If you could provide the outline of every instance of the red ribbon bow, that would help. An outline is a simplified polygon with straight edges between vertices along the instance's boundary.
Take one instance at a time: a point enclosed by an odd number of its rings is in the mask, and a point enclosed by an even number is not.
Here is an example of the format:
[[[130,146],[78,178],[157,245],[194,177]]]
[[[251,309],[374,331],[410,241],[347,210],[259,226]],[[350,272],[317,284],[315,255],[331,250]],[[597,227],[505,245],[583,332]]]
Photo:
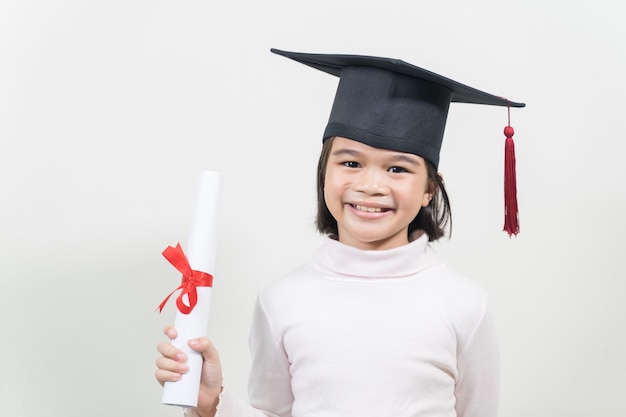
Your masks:
[[[176,304],[180,312],[184,314],[189,314],[197,304],[197,286],[205,286],[212,287],[213,275],[199,271],[192,270],[179,242],[176,247],[168,246],[162,253],[165,258],[179,271],[183,274],[181,284],[166,297],[158,307],[159,312],[161,312],[168,300],[177,290],[182,289],[181,293],[176,300]],[[183,298],[186,293],[188,295],[189,307],[184,303]]]

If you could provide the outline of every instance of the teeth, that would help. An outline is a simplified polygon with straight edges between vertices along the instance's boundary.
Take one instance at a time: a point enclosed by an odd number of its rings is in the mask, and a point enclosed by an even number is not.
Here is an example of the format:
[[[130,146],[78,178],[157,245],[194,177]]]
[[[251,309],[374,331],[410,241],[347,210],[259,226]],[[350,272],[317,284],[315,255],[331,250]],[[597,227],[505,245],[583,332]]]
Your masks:
[[[355,208],[360,211],[364,211],[373,213],[376,212],[380,212],[382,211],[381,208],[368,207],[357,205],[355,205]]]

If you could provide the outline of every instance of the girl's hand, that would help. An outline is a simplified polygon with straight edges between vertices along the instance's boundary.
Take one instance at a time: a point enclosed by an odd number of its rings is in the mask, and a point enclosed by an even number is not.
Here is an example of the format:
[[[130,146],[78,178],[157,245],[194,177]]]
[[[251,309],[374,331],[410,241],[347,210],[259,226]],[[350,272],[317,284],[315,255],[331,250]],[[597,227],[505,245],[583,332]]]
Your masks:
[[[202,354],[203,361],[198,403],[196,411],[199,416],[204,417],[209,417],[214,416],[221,391],[223,379],[219,355],[216,349],[207,337],[192,339],[188,341],[190,348]],[[157,345],[157,349],[162,356],[157,358],[156,362],[157,368],[155,372],[155,376],[158,382],[162,385],[167,381],[178,381],[188,369],[186,354],[168,342],[163,341]],[[164,330],[165,335],[172,339],[176,338],[177,334],[176,329],[172,326],[166,326]]]

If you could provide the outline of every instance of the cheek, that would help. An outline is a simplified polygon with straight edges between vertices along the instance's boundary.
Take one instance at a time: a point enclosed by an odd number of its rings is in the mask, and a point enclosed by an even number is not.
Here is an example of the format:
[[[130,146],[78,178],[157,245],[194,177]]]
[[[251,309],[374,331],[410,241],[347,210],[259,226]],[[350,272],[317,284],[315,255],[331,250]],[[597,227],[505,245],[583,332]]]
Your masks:
[[[430,202],[432,196],[430,188],[430,182],[426,181],[419,181],[413,185],[412,193],[414,200],[418,206],[422,208],[427,206]]]
[[[328,209],[334,217],[340,214],[343,207],[345,185],[339,176],[332,175],[330,170],[326,179],[323,190],[324,201]]]
[[[324,201],[325,201],[327,206],[331,206],[336,203],[340,196],[339,195],[336,186],[331,182],[326,181],[323,190]]]
[[[325,200],[331,199],[336,197],[337,191],[336,177],[333,173],[332,169],[328,168],[326,172],[323,190]]]

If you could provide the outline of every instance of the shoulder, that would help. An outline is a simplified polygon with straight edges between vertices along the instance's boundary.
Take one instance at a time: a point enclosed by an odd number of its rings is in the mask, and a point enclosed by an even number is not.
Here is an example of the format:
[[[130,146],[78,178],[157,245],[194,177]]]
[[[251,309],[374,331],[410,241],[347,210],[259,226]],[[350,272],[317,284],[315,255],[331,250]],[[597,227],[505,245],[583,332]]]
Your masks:
[[[473,279],[458,271],[442,263],[438,265],[439,269],[438,274],[442,283],[452,296],[460,297],[466,299],[478,299],[483,300],[488,296],[487,291],[483,286]]]
[[[429,272],[449,295],[453,297],[461,297],[465,299],[484,300],[487,296],[487,290],[477,281],[456,269],[448,265],[439,255],[434,248],[429,245],[428,250],[428,255],[435,259],[432,267]]]
[[[473,279],[440,261],[434,264],[428,271],[428,281],[433,293],[437,298],[436,304],[447,312],[451,319],[457,329],[464,328],[475,328],[483,319],[488,310],[489,298],[489,294],[486,288]]]
[[[273,308],[285,307],[286,304],[291,304],[296,300],[310,294],[313,284],[312,276],[310,266],[306,263],[289,272],[283,276],[268,284],[259,291],[259,298],[262,304],[267,308]]]
[[[300,298],[309,297],[319,284],[319,271],[316,271],[313,266],[316,258],[323,249],[329,243],[326,241],[314,250],[309,259],[285,274],[270,282],[259,290],[259,298],[264,305],[274,305],[280,303],[290,303]]]

